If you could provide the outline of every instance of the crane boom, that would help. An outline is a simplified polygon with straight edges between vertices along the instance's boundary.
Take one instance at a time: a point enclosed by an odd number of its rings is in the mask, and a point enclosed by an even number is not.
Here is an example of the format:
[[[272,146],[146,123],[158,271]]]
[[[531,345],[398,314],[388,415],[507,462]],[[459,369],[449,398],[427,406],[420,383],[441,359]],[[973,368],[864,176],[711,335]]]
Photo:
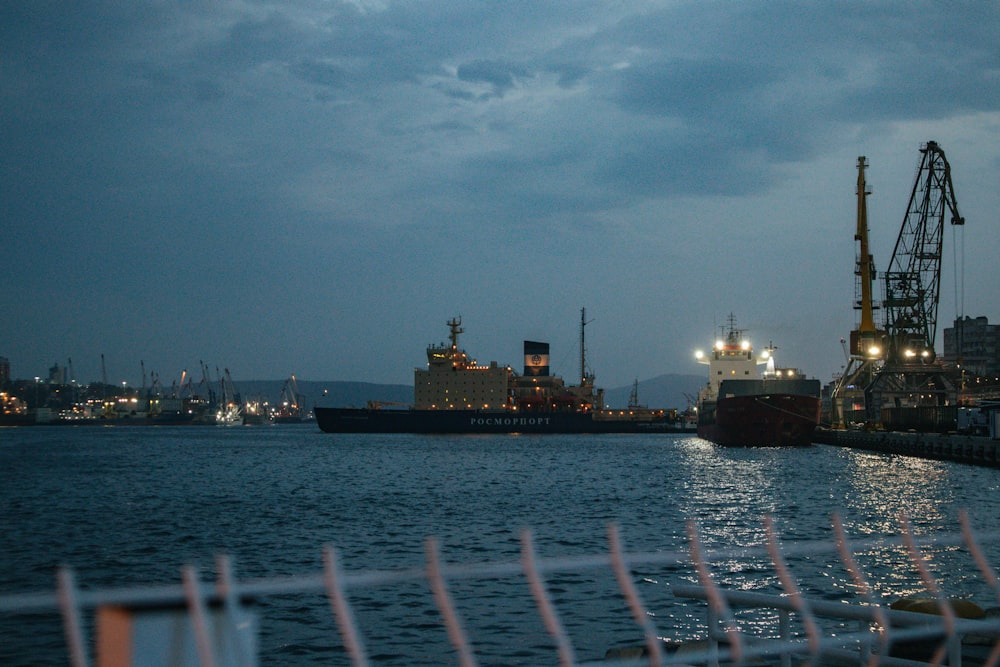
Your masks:
[[[934,349],[941,274],[942,245],[945,215],[950,212],[950,225],[961,226],[965,222],[959,213],[952,183],[950,167],[943,151],[934,140],[920,148],[921,159],[904,220],[887,270],[883,276],[886,338],[888,348],[884,365],[871,383],[865,389],[865,404],[868,421],[890,430],[912,429],[937,430],[953,428],[954,410],[958,395],[954,373],[937,360]]]
[[[869,242],[867,208],[867,197],[871,192],[865,181],[865,171],[868,165],[865,156],[859,156],[857,160],[858,175],[856,192],[857,200],[857,211],[855,240],[859,243],[855,272],[857,283],[855,309],[860,311],[858,327],[850,333],[850,352],[855,358],[873,359],[880,358],[882,354],[882,340],[885,334],[876,328],[874,317],[874,306],[872,284],[876,275],[873,257],[870,250]]]
[[[859,243],[859,253],[856,272],[860,279],[860,299],[858,305],[860,309],[860,320],[858,330],[863,333],[875,332],[872,298],[872,282],[874,275],[874,262],[869,248],[866,197],[870,193],[865,180],[865,171],[868,162],[864,156],[859,156],[857,164],[858,168],[857,193],[857,228],[855,238]]]
[[[942,241],[945,213],[950,212],[952,225],[964,225],[964,219],[960,216],[953,188],[949,164],[942,149],[932,140],[921,149],[922,156],[907,210],[884,280],[886,317],[890,360],[904,363],[910,360],[933,361],[941,272]]]

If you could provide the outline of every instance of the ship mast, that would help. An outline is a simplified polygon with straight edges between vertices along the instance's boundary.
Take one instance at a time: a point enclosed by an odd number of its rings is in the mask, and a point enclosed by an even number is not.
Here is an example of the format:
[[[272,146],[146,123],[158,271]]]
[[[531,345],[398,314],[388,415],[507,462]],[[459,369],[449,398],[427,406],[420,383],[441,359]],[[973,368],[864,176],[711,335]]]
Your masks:
[[[451,348],[453,352],[458,351],[458,338],[459,334],[464,333],[464,329],[461,328],[461,317],[460,317],[450,319],[447,323],[450,328],[449,338],[451,342]]]
[[[594,374],[587,374],[586,359],[585,336],[585,326],[590,323],[586,319],[586,309],[581,307],[580,332],[580,370],[581,386],[585,386],[589,382],[594,381]]]

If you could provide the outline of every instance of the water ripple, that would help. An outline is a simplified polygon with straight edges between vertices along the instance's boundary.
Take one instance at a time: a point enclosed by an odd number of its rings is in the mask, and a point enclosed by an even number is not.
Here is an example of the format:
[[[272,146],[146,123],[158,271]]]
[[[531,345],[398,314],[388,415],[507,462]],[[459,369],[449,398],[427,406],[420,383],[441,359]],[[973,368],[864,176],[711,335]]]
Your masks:
[[[958,508],[968,508],[975,525],[992,527],[998,508],[1000,471],[820,446],[792,450],[719,448],[697,438],[653,436],[520,436],[506,437],[330,436],[299,426],[252,429],[24,429],[4,432],[0,455],[0,591],[51,589],[56,565],[71,563],[83,587],[178,582],[180,565],[191,562],[210,574],[216,553],[230,553],[239,578],[317,573],[324,544],[334,544],[347,571],[415,567],[424,564],[424,538],[437,535],[445,563],[517,562],[522,528],[530,527],[539,557],[586,555],[607,551],[607,523],[615,522],[629,552],[685,551],[687,521],[695,521],[707,549],[727,549],[727,556],[712,562],[712,573],[723,586],[779,593],[781,589],[769,560],[733,552],[765,542],[764,514],[772,515],[782,544],[831,538],[829,514],[837,510],[854,538],[900,533],[899,514],[905,511],[918,535],[953,529]],[[523,575],[448,582],[451,594],[481,663],[516,665],[558,661]],[[350,597],[374,665],[438,664],[454,655],[428,585],[414,583],[351,591]],[[610,571],[546,572],[547,587],[581,660],[600,659],[607,648],[643,641]],[[348,664],[328,602],[320,595],[271,597],[258,603],[262,665]],[[704,630],[703,609],[676,601],[670,588],[696,579],[686,565],[636,566],[631,574],[662,635],[679,641]],[[39,655],[64,660],[60,628],[46,615],[31,633],[0,618],[0,663],[37,664]],[[899,597],[921,591],[919,579],[901,548],[880,546],[855,554],[881,597]],[[853,596],[853,583],[834,558],[792,556],[787,564],[805,592],[832,601]],[[928,547],[929,565],[953,595],[985,596],[963,551]],[[768,620],[758,615],[745,621],[762,628]]]

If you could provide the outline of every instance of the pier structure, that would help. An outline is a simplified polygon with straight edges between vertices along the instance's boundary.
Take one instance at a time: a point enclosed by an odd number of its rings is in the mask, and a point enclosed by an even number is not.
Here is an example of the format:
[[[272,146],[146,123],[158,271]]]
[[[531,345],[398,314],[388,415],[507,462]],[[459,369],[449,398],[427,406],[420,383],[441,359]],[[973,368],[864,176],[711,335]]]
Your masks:
[[[1000,439],[988,437],[956,434],[906,432],[839,430],[819,429],[814,435],[814,442],[818,443],[889,454],[895,454],[993,467],[1000,467]]]

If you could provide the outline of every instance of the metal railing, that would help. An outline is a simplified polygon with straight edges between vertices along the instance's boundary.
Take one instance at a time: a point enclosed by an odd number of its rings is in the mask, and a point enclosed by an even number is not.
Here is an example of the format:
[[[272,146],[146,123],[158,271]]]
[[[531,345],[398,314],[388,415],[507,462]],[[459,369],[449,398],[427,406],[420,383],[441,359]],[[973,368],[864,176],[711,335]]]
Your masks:
[[[951,601],[932,574],[923,550],[926,546],[963,548],[971,558],[983,587],[1000,603],[1000,585],[981,545],[997,543],[1000,532],[976,532],[963,512],[958,531],[917,537],[903,516],[898,537],[849,540],[839,516],[833,516],[834,540],[781,544],[771,518],[764,518],[766,544],[748,549],[705,549],[697,523],[688,523],[688,550],[650,553],[627,552],[614,525],[609,526],[606,553],[558,558],[539,558],[530,529],[521,534],[520,557],[517,561],[467,564],[443,562],[436,538],[426,539],[424,566],[401,570],[345,572],[334,547],[323,548],[323,570],[311,574],[238,581],[227,556],[217,558],[215,583],[206,583],[193,565],[182,568],[180,585],[85,590],[78,585],[72,568],[60,568],[56,591],[0,595],[0,614],[11,615],[59,610],[71,665],[89,667],[96,644],[97,665],[134,664],[134,656],[153,651],[168,651],[176,665],[257,665],[256,622],[244,603],[272,596],[306,593],[325,593],[345,651],[354,666],[371,664],[364,633],[356,619],[350,595],[363,589],[416,581],[429,586],[458,663],[464,667],[477,664],[477,658],[449,585],[462,581],[523,575],[555,650],[551,660],[564,666],[579,665],[576,653],[545,579],[554,572],[610,569],[644,642],[626,651],[609,651],[604,660],[588,664],[710,665],[731,664],[790,666],[794,660],[811,664],[920,665],[1000,664],[1000,616],[969,612],[983,609]],[[706,615],[704,640],[678,645],[665,642],[665,628],[657,628],[637,589],[634,568],[651,566],[690,567],[692,583],[671,586],[676,601]],[[872,586],[854,555],[887,544],[904,550],[926,593],[925,613],[893,609],[875,599]],[[828,554],[850,573],[855,601],[833,602],[804,595],[788,565],[789,558],[818,557]],[[773,594],[726,589],[712,572],[713,563],[748,554],[770,561],[781,589]],[[748,631],[739,615],[746,610],[766,611],[777,618],[776,627],[765,633]],[[97,637],[88,640],[84,616],[93,612]]]

